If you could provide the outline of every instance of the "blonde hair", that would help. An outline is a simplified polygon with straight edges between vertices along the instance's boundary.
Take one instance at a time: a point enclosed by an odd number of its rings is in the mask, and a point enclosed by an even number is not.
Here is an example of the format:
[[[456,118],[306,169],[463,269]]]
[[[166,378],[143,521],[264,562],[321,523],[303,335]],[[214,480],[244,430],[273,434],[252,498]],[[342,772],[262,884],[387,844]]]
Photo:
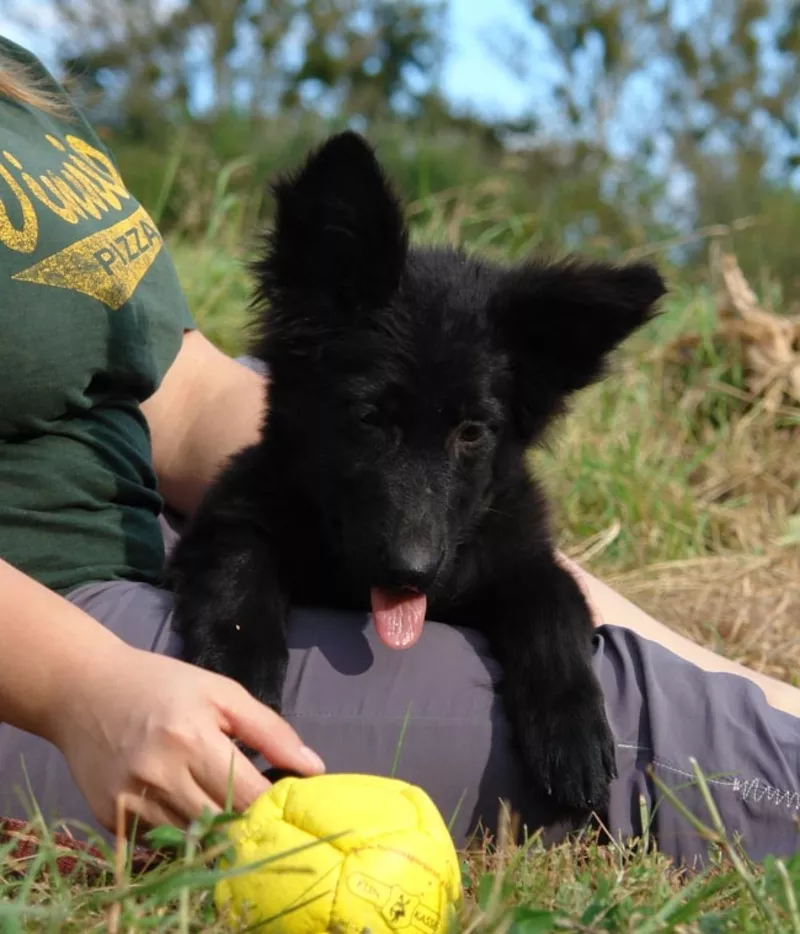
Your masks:
[[[72,115],[72,109],[68,98],[56,92],[39,77],[26,65],[9,58],[0,56],[0,95],[31,106],[51,115],[64,118]]]

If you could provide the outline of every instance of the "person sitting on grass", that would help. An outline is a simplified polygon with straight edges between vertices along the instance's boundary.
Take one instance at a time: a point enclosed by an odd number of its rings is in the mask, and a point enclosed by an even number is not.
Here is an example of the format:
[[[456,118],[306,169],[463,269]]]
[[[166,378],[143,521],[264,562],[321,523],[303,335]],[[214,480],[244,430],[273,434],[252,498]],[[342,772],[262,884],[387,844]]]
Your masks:
[[[290,661],[281,718],[231,680],[181,662],[171,619],[172,596],[161,584],[165,558],[177,532],[166,515],[190,516],[225,459],[257,438],[266,400],[264,376],[250,359],[232,360],[209,342],[194,325],[161,233],[127,189],[112,157],[68,95],[29,51],[0,38],[0,637],[0,815],[28,817],[28,788],[46,820],[82,821],[101,832],[113,831],[118,795],[143,825],[185,825],[204,811],[224,808],[231,764],[233,807],[241,811],[268,787],[267,764],[308,776],[326,770],[389,774],[402,736],[397,776],[424,787],[452,823],[459,844],[480,826],[492,830],[503,798],[529,830],[547,828],[546,840],[560,839],[546,802],[527,790],[498,696],[502,672],[482,637],[470,628],[428,624],[417,646],[403,653],[383,648],[365,622],[340,613],[297,609],[289,631]],[[663,852],[684,863],[705,857],[707,844],[677,809],[664,802],[649,770],[701,818],[706,814],[692,769],[693,758],[708,777],[723,821],[753,859],[800,851],[800,691],[719,657],[668,630],[589,574],[563,559],[587,594],[597,619],[592,656],[617,744],[618,771],[605,824],[615,838],[641,834],[642,795],[652,818],[650,834]],[[234,744],[236,739],[260,752],[251,762]]]

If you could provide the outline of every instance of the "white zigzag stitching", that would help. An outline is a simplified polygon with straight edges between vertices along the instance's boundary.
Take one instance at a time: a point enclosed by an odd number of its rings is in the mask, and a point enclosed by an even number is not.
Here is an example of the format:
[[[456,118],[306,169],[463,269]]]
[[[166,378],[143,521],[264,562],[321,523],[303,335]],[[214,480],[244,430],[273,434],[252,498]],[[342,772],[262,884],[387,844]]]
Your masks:
[[[746,801],[750,796],[757,803],[761,802],[764,798],[776,807],[783,806],[788,810],[800,811],[800,791],[782,790],[770,785],[756,777],[751,780],[744,780],[736,778],[731,780],[705,779],[710,784],[723,786],[741,795],[742,800]],[[653,757],[653,762],[660,767],[693,779],[692,773],[668,764],[657,757]],[[617,747],[631,750],[652,753],[650,748],[631,744],[618,743]]]
[[[791,810],[800,811],[800,791],[782,790],[761,782],[758,778],[748,780],[734,779],[732,784],[733,790],[741,795],[742,799],[747,800],[750,796],[756,803],[764,799],[776,806],[783,806]]]

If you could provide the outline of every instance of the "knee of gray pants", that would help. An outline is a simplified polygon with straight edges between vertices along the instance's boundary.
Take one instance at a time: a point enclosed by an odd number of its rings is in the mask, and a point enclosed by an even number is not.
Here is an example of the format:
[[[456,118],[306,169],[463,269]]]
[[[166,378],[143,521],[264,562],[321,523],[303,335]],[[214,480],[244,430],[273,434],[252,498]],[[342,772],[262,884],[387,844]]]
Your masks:
[[[296,611],[289,627],[290,665],[284,693],[284,713],[306,742],[321,753],[330,770],[397,775],[428,790],[460,843],[480,825],[494,831],[502,798],[530,829],[549,828],[544,841],[561,838],[544,801],[526,787],[498,687],[502,671],[477,631],[428,623],[418,644],[406,652],[389,651],[377,638],[368,618],[326,611]],[[726,826],[740,833],[749,856],[758,860],[768,853],[786,857],[800,850],[797,818],[800,814],[800,721],[770,708],[755,685],[737,676],[707,673],[627,630],[607,626],[596,633],[594,662],[617,743],[619,778],[613,783],[608,825],[613,835],[641,834],[639,796],[653,814],[652,834],[661,850],[684,864],[704,858],[708,845],[660,794],[646,771],[649,764],[697,816],[705,819],[704,804],[691,775],[690,755],[695,757],[708,777]],[[0,724],[0,813],[21,817],[13,785],[26,785],[19,759],[24,755],[35,795],[49,818],[92,820],[58,750],[38,738]],[[76,603],[127,641],[141,648],[173,655],[181,648],[170,627],[171,595],[146,585],[119,582],[91,586],[72,596]]]
[[[728,834],[738,837],[749,858],[759,861],[768,855],[787,858],[800,851],[800,720],[769,706],[760,688],[746,678],[723,672],[708,672],[688,662],[659,645],[624,628],[604,626],[595,635],[594,667],[603,688],[610,723],[615,736],[619,776],[612,784],[609,823],[615,836],[641,835],[641,809],[643,805],[659,848],[678,862],[689,867],[706,863],[710,845],[664,793],[664,788],[707,827],[712,820],[692,766],[695,760],[704,777]]]
[[[284,690],[283,713],[307,744],[319,751],[330,771],[394,775],[425,788],[440,809],[457,841],[463,842],[476,828],[495,830],[502,798],[534,829],[547,820],[544,808],[525,791],[508,724],[496,688],[501,671],[479,633],[429,622],[418,645],[404,653],[383,647],[368,618],[328,611],[295,611],[288,628],[289,666]],[[119,582],[86,586],[71,596],[74,602],[129,643],[143,649],[175,656],[181,651],[178,637],[170,628],[172,597],[164,591],[142,584]],[[39,738],[0,725],[0,779],[9,786],[24,783],[17,759],[25,755],[35,796],[50,820],[57,817],[94,823],[59,751]],[[15,795],[0,794],[2,805],[13,809],[9,816],[20,816]]]
[[[502,673],[482,636],[475,631],[428,622],[420,640],[412,649],[401,653],[383,646],[366,617],[360,624],[351,614],[305,610],[294,612],[289,630],[290,658],[284,694],[284,715],[308,744],[322,755],[330,771],[392,775],[421,786],[432,796],[457,840],[462,842],[476,830],[495,831],[503,799],[532,830],[539,827],[547,817],[543,803],[527,793],[497,685]]]

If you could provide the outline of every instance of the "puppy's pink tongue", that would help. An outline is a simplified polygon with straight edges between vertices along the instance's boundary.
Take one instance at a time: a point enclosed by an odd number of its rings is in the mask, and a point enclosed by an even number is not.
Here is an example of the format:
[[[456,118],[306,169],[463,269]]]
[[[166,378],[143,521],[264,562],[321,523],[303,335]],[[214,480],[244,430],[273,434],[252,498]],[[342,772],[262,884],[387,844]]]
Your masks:
[[[406,649],[413,645],[421,635],[425,619],[427,604],[425,595],[410,591],[391,593],[374,587],[371,591],[372,612],[375,628],[382,642],[387,646],[394,649]]]

